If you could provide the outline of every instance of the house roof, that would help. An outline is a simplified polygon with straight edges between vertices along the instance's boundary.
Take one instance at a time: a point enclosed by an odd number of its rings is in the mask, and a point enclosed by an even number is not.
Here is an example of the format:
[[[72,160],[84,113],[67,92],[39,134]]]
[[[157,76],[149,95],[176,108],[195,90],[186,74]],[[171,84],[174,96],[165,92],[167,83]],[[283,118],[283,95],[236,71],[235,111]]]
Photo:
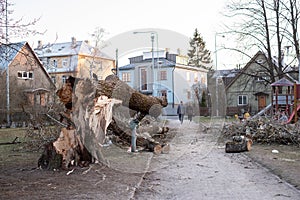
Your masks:
[[[260,51],[258,51],[251,59],[241,71],[240,69],[240,71],[237,75],[230,83],[230,84],[227,85],[226,90],[236,81],[239,77],[240,76],[247,70],[252,63],[254,63],[257,58],[261,55],[265,57],[265,59],[267,59],[267,55],[264,53]],[[272,62],[277,66],[278,66],[278,63],[276,59],[274,58],[272,58]],[[291,80],[295,80],[288,74],[285,74],[285,76]],[[284,64],[283,64],[284,66],[286,65]]]
[[[38,56],[39,57],[57,57],[61,56],[78,55],[92,56],[99,57],[106,59],[113,60],[112,58],[105,54],[101,51],[96,51],[95,53],[95,48],[84,41],[76,41],[72,42],[58,43],[44,45],[40,47],[34,49],[34,50]]]
[[[271,86],[293,86],[294,84],[294,83],[285,78],[283,78],[271,84]]]
[[[9,66],[12,61],[13,61],[17,54],[26,43],[27,42],[21,42],[17,43],[12,43],[7,45],[5,44],[1,44],[0,47],[0,70],[4,70],[8,68],[6,67]]]
[[[125,70],[134,69],[135,67],[144,66],[148,66],[152,64],[152,60],[150,59],[146,59],[144,60],[140,61],[142,62],[133,63],[123,66],[119,67],[119,70]],[[160,67],[173,67],[177,64],[173,61],[168,60],[165,58],[159,58],[159,63]],[[157,59],[155,57],[155,63],[157,63]],[[157,66],[158,65],[155,65],[155,69]]]
[[[238,69],[228,69],[224,70],[218,70],[214,71],[213,75],[211,76],[214,78],[222,76],[221,77],[229,78],[233,78],[237,75],[240,70]]]
[[[203,68],[196,67],[182,64],[178,63],[177,63],[174,61],[169,60],[165,58],[159,58],[159,67],[162,68],[173,67],[186,69],[190,70],[207,72],[209,70],[207,70]],[[128,70],[133,69],[137,67],[147,67],[152,65],[152,59],[146,59],[144,60],[140,61],[142,62],[133,63],[123,66],[119,67],[119,70]],[[157,63],[157,59],[155,57],[154,62]],[[156,63],[154,67],[155,68],[157,68],[158,67]]]
[[[17,55],[18,53],[22,53],[22,48],[26,46],[27,49],[31,52],[34,57],[34,58],[39,64],[42,70],[45,74],[53,87],[55,88],[55,84],[52,82],[51,78],[35,53],[28,43],[29,42],[22,41],[24,42],[12,43],[11,43],[7,45],[4,44],[0,45],[0,70],[4,70],[8,68]]]

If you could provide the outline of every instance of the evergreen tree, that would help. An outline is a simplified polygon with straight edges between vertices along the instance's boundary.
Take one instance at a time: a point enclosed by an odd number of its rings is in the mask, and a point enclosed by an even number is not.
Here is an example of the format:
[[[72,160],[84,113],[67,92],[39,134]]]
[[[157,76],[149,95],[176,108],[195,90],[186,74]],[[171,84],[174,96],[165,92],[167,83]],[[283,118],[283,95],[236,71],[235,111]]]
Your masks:
[[[205,43],[203,39],[197,29],[198,28],[196,28],[192,38],[190,40],[190,48],[188,51],[189,61],[189,65],[198,67],[202,67],[210,70],[212,67],[212,62],[210,54],[210,51],[206,49]]]
[[[206,100],[206,94],[204,90],[202,92],[201,107],[207,107]]]

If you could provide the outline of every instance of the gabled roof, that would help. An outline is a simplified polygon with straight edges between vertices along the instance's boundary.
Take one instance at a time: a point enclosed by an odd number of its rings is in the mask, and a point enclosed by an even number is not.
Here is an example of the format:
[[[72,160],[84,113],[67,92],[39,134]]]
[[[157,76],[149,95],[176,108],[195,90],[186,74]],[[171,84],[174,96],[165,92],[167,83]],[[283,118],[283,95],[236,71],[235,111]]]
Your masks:
[[[52,81],[51,78],[37,56],[28,43],[29,42],[22,41],[24,42],[12,43],[11,43],[7,45],[4,44],[0,45],[0,70],[4,70],[7,69],[16,57],[18,53],[22,53],[22,49],[26,47],[31,53],[36,61],[40,66],[42,70],[45,74],[52,85],[55,89],[55,85]]]
[[[96,51],[96,54],[95,52],[95,48],[84,41],[75,41],[73,45],[73,42],[57,43],[45,45],[41,47],[35,48],[34,50],[38,56],[39,57],[57,57],[61,56],[78,55],[92,56],[99,57],[106,59],[113,60],[112,58],[105,54],[100,51]]]
[[[226,90],[245,72],[249,67],[250,65],[251,67],[252,62],[253,64],[255,60],[261,55],[263,55],[265,58],[266,59],[265,53],[264,55],[261,51],[258,51],[251,59],[246,65],[245,67],[240,70],[240,71],[231,82],[227,85]]]
[[[264,56],[264,59],[267,60],[267,58],[266,54],[260,51],[258,51],[251,59],[246,65],[245,67],[241,69],[241,70],[237,75],[231,82],[231,83],[227,85],[226,90],[243,74],[244,74],[244,73],[251,65],[252,64],[256,61],[259,56]],[[278,63],[276,59],[274,58],[272,58],[272,62],[277,66],[278,66]],[[292,80],[294,80],[289,74],[285,74],[285,76]],[[283,65],[285,65],[284,63]]]
[[[294,83],[285,78],[283,78],[271,84],[271,86],[293,86],[294,84]]]

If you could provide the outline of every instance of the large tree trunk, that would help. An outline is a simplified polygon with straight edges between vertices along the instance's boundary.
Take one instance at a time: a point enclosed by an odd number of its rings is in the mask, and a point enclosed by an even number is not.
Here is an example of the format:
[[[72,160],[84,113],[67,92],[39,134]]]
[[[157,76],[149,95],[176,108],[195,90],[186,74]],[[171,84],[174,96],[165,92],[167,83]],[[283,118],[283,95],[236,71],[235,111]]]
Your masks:
[[[99,81],[96,92],[96,97],[99,96],[104,95],[110,98],[118,99],[122,101],[122,105],[139,112],[146,116],[148,114],[154,117],[158,117],[161,114],[162,108],[167,106],[167,99],[144,95],[130,87],[129,85],[118,79],[118,77],[113,75],[109,75],[105,81]]]
[[[121,104],[127,108],[128,112],[133,113],[137,113],[137,120],[141,121],[145,115],[150,115],[157,118],[160,115],[163,107],[167,106],[167,100],[142,94],[131,88],[125,83],[121,81],[115,76],[110,76],[104,81],[99,81],[97,86],[93,85],[90,80],[86,80],[70,78],[64,86],[56,92],[64,106],[65,105],[66,111],[62,116],[62,122],[68,124],[68,128],[62,129],[61,137],[56,140],[53,144],[54,149],[63,157],[63,165],[66,169],[74,158],[77,163],[81,163],[82,154],[85,154],[84,150],[88,150],[89,154],[94,158],[104,164],[109,164],[102,154],[101,149],[105,141],[108,126],[110,125],[112,131],[115,135],[123,140],[131,139],[130,128],[128,132],[128,124],[116,123],[117,119],[113,121],[113,114],[112,109],[115,104]],[[138,145],[142,145],[147,149],[156,153],[160,153],[165,145],[165,152],[168,152],[169,146],[165,144],[160,144],[150,137],[140,134],[137,140]],[[128,114],[128,118],[133,116]]]

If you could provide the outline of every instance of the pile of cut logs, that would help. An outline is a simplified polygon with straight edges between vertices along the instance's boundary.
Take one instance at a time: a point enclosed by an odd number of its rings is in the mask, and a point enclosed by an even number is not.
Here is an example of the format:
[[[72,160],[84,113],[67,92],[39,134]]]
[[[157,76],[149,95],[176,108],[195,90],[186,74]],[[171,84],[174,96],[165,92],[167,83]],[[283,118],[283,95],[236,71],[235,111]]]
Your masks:
[[[231,138],[235,136],[244,136],[250,138],[253,142],[260,143],[266,143],[270,144],[272,143],[288,145],[300,145],[300,134],[299,123],[293,124],[283,124],[276,120],[270,119],[271,118],[259,117],[261,118],[251,119],[244,122],[235,122],[226,124],[223,128],[222,135],[226,138]]]
[[[140,124],[137,130],[137,145],[142,147],[145,150],[152,151],[155,153],[167,153],[169,150],[169,146],[166,140],[168,131],[168,127],[160,126],[160,123],[155,123],[156,119],[161,113],[163,107],[167,106],[167,99],[150,96],[145,95],[133,89],[113,75],[112,75],[94,85],[90,80],[77,79],[70,77],[62,88],[57,91],[57,95],[65,108],[65,112],[60,113],[61,118],[58,122],[65,125],[61,130],[59,138],[55,141],[47,145],[44,152],[39,160],[39,167],[49,169],[62,168],[66,169],[71,165],[75,165],[84,166],[96,160],[106,165],[106,161],[101,151],[102,147],[109,141],[118,144],[130,145],[131,135],[130,121],[134,119]]]

